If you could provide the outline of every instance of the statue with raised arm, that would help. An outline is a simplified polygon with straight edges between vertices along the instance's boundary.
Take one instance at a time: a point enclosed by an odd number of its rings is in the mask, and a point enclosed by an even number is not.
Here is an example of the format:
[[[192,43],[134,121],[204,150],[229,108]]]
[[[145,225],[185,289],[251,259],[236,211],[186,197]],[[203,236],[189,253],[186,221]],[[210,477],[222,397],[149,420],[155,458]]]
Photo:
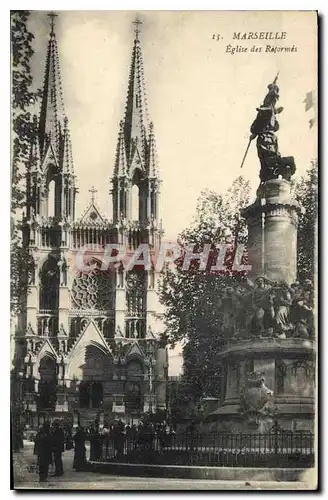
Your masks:
[[[277,103],[279,99],[279,88],[277,83],[278,74],[273,83],[268,85],[268,92],[264,99],[263,103],[257,110],[257,116],[252,125],[250,131],[251,131],[250,142],[257,137],[257,151],[261,166],[260,175],[261,183],[271,179],[276,179],[280,177],[290,181],[292,176],[296,170],[295,162],[293,156],[285,157],[280,155],[276,133],[279,129],[279,123],[276,116],[283,111],[283,107],[277,107]]]

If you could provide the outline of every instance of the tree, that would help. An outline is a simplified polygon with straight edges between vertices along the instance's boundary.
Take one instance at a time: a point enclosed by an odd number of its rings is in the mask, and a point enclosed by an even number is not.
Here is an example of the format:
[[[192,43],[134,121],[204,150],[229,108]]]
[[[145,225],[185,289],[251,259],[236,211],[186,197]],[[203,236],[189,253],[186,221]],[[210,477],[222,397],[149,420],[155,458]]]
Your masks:
[[[298,231],[297,254],[297,264],[298,278],[302,283],[305,279],[309,279],[314,283],[316,255],[315,250],[317,246],[318,210],[318,166],[317,161],[313,161],[306,173],[293,187],[296,200],[304,207],[304,212],[300,217]]]
[[[27,293],[30,267],[26,264],[31,262],[27,251],[22,245],[18,220],[25,202],[24,174],[27,163],[35,161],[31,156],[31,143],[36,134],[36,123],[29,109],[30,105],[34,103],[39,93],[32,91],[32,77],[30,65],[30,61],[33,54],[32,43],[34,36],[28,29],[27,25],[30,11],[11,11],[11,51],[12,73],[12,125],[13,129],[12,140],[12,156],[11,227],[11,308],[12,314],[17,314],[24,306],[23,298]]]
[[[185,341],[184,352],[184,386],[189,398],[196,400],[202,396],[217,396],[219,391],[220,368],[217,366],[216,355],[225,335],[222,329],[222,319],[218,310],[218,304],[229,284],[232,285],[244,278],[230,270],[236,243],[245,243],[247,235],[246,223],[240,216],[240,209],[249,203],[250,185],[243,177],[238,177],[223,196],[212,191],[203,191],[198,201],[196,215],[190,227],[181,233],[178,240],[184,251],[188,245],[194,245],[194,252],[203,250],[205,244],[211,245],[211,254],[205,271],[199,270],[199,262],[194,260],[188,270],[184,270],[182,264],[185,254],[178,260],[176,270],[166,269],[160,294],[160,298],[165,307],[165,319],[166,329],[162,339],[173,346],[177,341]],[[218,255],[216,247],[218,243],[230,243],[232,248],[226,258],[227,271],[215,272],[210,271]]]

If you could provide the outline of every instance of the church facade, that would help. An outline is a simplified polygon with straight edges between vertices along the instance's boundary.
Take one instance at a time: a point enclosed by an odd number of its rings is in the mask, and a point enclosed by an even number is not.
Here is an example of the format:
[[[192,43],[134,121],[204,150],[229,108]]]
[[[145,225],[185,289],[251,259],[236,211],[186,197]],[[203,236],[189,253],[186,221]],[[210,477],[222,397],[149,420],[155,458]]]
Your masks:
[[[100,211],[95,200],[95,189],[91,189],[91,201],[80,218],[75,217],[75,205],[78,179],[75,175],[68,119],[64,107],[57,40],[53,21],[47,49],[40,115],[38,119],[38,133],[31,145],[31,160],[27,168],[26,210],[23,219],[23,244],[28,248],[32,264],[31,280],[26,300],[26,309],[19,319],[15,335],[14,369],[20,388],[20,399],[31,425],[39,425],[48,416],[68,418],[75,424],[87,425],[97,419],[101,423],[119,418],[126,421],[137,421],[143,413],[166,409],[166,394],[168,361],[166,349],[160,348],[159,337],[162,330],[161,313],[157,290],[160,275],[152,265],[148,267],[136,265],[129,269],[119,260],[108,263],[108,249],[123,248],[133,254],[142,244],[155,253],[159,251],[163,232],[159,215],[159,198],[160,186],[153,124],[148,121],[142,52],[139,36],[139,21],[136,25],[129,76],[125,115],[120,123],[115,162],[111,180],[112,220],[108,220]]]

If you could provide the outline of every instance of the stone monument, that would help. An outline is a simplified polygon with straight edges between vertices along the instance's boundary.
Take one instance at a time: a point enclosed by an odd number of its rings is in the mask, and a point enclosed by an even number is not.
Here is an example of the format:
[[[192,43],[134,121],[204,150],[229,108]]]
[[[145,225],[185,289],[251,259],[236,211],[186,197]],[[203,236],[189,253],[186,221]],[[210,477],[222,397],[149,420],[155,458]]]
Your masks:
[[[276,80],[268,86],[268,92],[262,104],[257,110],[257,116],[251,127],[250,143],[257,137],[257,150],[260,163],[260,181],[255,202],[241,211],[248,226],[248,260],[251,267],[246,283],[228,291],[231,297],[233,325],[223,326],[229,333],[220,353],[218,361],[221,365],[223,376],[221,380],[221,400],[218,409],[209,414],[206,420],[211,430],[246,431],[253,429],[258,432],[270,431],[273,423],[286,430],[314,430],[315,356],[314,292],[312,283],[308,280],[301,285],[297,280],[297,227],[302,208],[296,200],[292,199],[290,180],[296,169],[294,158],[282,156],[279,152],[276,133],[280,127],[276,116],[284,110],[277,106],[280,91]]]

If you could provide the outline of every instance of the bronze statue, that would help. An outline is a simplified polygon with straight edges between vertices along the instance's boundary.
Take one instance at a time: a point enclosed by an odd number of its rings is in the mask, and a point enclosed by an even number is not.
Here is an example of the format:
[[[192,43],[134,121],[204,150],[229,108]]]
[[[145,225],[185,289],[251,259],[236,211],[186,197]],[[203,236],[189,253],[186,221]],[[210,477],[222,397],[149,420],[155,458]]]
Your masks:
[[[259,276],[256,280],[256,284],[252,296],[253,310],[254,312],[252,316],[250,324],[251,334],[256,336],[266,334],[272,330],[274,323],[274,315],[273,296],[271,292],[272,284],[265,276]]]
[[[307,279],[304,283],[302,287],[299,287],[292,300],[293,306],[292,316],[294,321],[295,326],[295,330],[294,335],[298,337],[305,338],[314,337],[314,292],[313,283]]]
[[[314,338],[314,307],[313,284],[310,280],[306,280],[302,286],[299,282],[288,285],[286,281],[274,282],[263,276],[258,276],[254,283],[249,279],[245,282],[227,288],[224,294],[220,297],[216,311],[218,325],[223,340],[236,339],[245,339],[263,337],[282,338]]]
[[[249,143],[257,137],[257,151],[261,166],[260,175],[261,182],[281,177],[289,181],[296,170],[295,162],[292,156],[285,157],[281,156],[278,146],[278,141],[275,134],[279,129],[279,123],[275,116],[283,111],[283,107],[276,107],[279,97],[279,86],[276,84],[277,76],[273,83],[268,85],[268,92],[264,99],[263,103],[257,110],[258,114],[250,129],[251,133]]]
[[[273,288],[274,298],[275,320],[275,329],[278,335],[286,337],[286,334],[293,330],[293,326],[290,320],[290,310],[292,303],[292,293],[287,283],[283,281]]]

